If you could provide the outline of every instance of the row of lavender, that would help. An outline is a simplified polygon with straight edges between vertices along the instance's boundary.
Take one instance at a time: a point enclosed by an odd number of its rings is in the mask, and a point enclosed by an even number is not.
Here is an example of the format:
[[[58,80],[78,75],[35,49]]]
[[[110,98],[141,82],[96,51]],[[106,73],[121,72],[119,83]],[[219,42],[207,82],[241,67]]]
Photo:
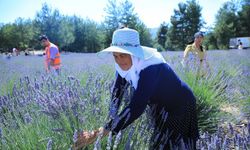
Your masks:
[[[0,79],[3,90],[0,99],[0,117],[0,136],[1,140],[0,145],[1,149],[68,149],[74,141],[74,132],[81,130],[93,130],[106,123],[109,112],[110,91],[113,84],[114,72],[111,59],[103,60],[98,58],[92,54],[87,55],[79,54],[71,54],[63,57],[64,66],[61,76],[48,75],[43,72],[42,63],[42,58],[38,57],[14,57],[9,60],[1,59],[1,74],[5,75]],[[215,98],[223,100],[230,104],[235,104],[235,98],[242,101],[250,97],[247,88],[242,89],[249,80],[245,80],[249,72],[249,62],[245,56],[249,52],[243,51],[243,54],[237,51],[233,51],[229,56],[229,52],[210,54],[210,59],[213,70],[218,72],[222,70],[219,66],[223,64],[219,60],[229,60],[231,64],[224,62],[231,71],[227,70],[219,80],[222,80],[219,87]],[[250,127],[248,122],[238,125],[228,125],[228,127],[219,126],[213,134],[209,133],[203,132],[200,139],[196,145],[201,149],[247,149],[250,144]],[[139,120],[124,131],[113,137],[110,135],[105,139],[101,143],[99,139],[89,148],[104,149],[124,149],[147,148],[152,130],[149,126],[144,126],[151,120],[147,120],[144,114]],[[213,82],[213,78],[202,79],[199,83],[195,83],[190,72],[183,71],[178,64],[180,58],[178,53],[166,53],[164,55],[169,63],[186,82],[189,83],[197,95],[206,96],[204,91],[209,92],[205,85],[209,85],[208,81]],[[204,114],[210,111],[206,107],[200,112]],[[202,92],[195,88],[198,85],[204,88]],[[234,67],[240,64],[243,65],[235,70],[229,67]],[[228,87],[224,91],[219,91],[224,87],[225,82]],[[237,54],[241,58],[231,57]],[[225,78],[225,74],[234,78]],[[240,118],[244,119],[246,115],[240,115]],[[242,108],[241,103],[238,103],[239,108]],[[213,73],[214,78],[219,76]],[[216,59],[221,56],[224,59]],[[240,76],[239,72],[245,74]],[[216,100],[210,102],[215,102]]]

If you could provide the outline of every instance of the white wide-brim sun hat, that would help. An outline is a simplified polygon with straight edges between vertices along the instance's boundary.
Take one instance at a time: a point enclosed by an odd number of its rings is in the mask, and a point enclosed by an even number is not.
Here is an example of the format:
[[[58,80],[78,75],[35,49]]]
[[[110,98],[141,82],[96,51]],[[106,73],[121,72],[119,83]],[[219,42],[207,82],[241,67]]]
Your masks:
[[[154,51],[158,51],[156,49],[140,45],[139,34],[137,31],[129,28],[123,28],[115,31],[113,34],[111,46],[99,52],[98,51],[98,55],[103,55],[101,54],[116,52],[123,53],[127,54],[132,55],[139,58],[144,60],[148,59],[152,57],[154,53]]]

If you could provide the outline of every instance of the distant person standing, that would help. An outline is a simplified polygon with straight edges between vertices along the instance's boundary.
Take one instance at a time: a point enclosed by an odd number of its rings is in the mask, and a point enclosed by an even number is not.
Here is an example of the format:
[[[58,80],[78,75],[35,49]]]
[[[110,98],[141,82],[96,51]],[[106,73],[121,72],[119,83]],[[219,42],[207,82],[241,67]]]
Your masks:
[[[194,36],[194,41],[187,45],[185,49],[182,63],[184,66],[188,65],[188,67],[193,67],[198,69],[197,74],[198,76],[202,75],[201,76],[205,75],[209,68],[209,65],[206,59],[206,51],[204,47],[202,45],[202,41],[203,43],[204,36],[202,32],[196,32]]]
[[[15,48],[12,49],[13,56],[16,55],[17,57],[17,49]]]
[[[238,49],[243,49],[243,44],[239,38],[238,43]]]
[[[40,37],[41,44],[45,47],[45,66],[46,72],[50,72],[52,67],[56,72],[58,74],[59,74],[61,65],[61,61],[60,56],[59,49],[55,44],[51,43],[46,35],[43,35],[41,36]]]
[[[18,49],[14,47],[12,50],[13,51],[12,54],[14,56],[18,56],[19,54],[19,50]]]

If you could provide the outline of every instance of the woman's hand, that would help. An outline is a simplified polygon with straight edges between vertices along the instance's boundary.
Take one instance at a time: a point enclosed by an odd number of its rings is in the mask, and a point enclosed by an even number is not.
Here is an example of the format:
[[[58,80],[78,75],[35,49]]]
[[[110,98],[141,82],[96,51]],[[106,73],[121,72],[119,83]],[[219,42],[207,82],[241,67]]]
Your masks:
[[[74,144],[72,148],[73,150],[77,150],[85,147],[88,145],[93,143],[97,138],[99,134],[103,137],[104,136],[105,136],[110,132],[108,131],[101,127],[102,128],[100,128],[97,130],[91,131],[93,132],[84,131],[78,134],[77,139],[77,140]]]
[[[73,150],[77,150],[85,147],[88,145],[93,143],[96,139],[98,135],[98,130],[96,130],[91,132],[85,131],[78,133],[77,140],[74,144],[72,148]]]

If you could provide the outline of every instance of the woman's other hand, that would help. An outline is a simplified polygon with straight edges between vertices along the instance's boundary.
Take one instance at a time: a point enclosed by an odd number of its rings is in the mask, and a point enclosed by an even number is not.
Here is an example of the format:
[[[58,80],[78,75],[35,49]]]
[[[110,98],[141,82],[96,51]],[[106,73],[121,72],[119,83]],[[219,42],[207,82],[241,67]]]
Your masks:
[[[90,131],[92,132],[87,131],[83,131],[79,133],[78,132],[77,140],[74,144],[72,148],[73,150],[77,150],[85,147],[88,145],[93,143],[96,139],[98,135],[98,132],[100,131],[96,130],[94,131]]]
[[[109,131],[104,129],[104,127],[103,129],[102,127],[97,130],[91,131],[92,132],[87,131],[83,131],[79,133],[77,137],[77,141],[74,144],[72,148],[74,150],[76,150],[86,147],[86,146],[92,144],[97,138],[99,134],[101,137],[106,136],[109,132]]]

